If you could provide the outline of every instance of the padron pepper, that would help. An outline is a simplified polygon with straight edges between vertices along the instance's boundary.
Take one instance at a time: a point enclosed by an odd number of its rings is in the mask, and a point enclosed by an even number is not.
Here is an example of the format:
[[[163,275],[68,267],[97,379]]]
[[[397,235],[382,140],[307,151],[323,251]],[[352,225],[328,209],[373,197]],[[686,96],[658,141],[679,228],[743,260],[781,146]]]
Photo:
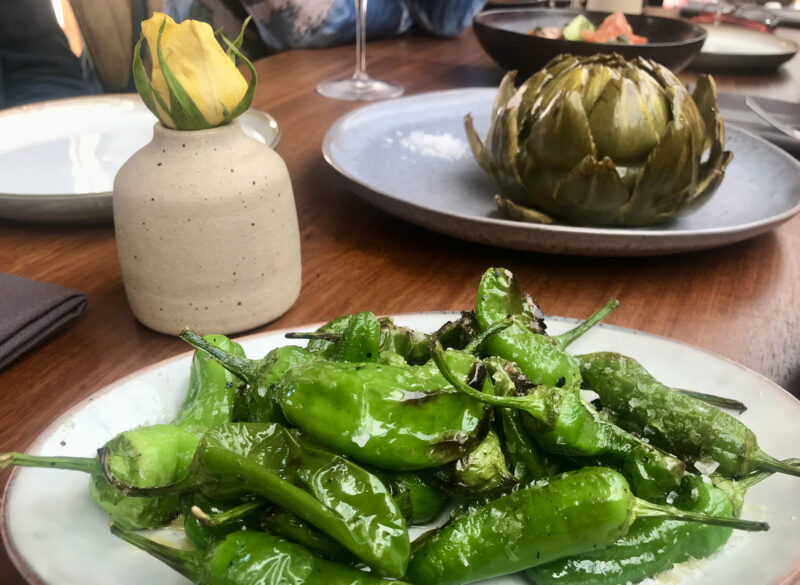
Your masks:
[[[292,368],[282,377],[276,388],[276,396],[288,421],[322,444],[358,461],[382,468],[405,471],[437,467],[457,459],[474,448],[484,437],[489,428],[489,411],[485,406],[454,390],[440,374],[435,364],[401,367],[372,363],[341,363],[321,361],[311,361]],[[449,351],[444,358],[462,378],[481,370],[475,358],[467,353]],[[486,379],[470,377],[470,383],[482,388]]]
[[[685,467],[681,461],[639,439],[604,419],[582,398],[577,388],[559,388],[541,385],[531,387],[524,396],[497,396],[477,391],[464,383],[449,367],[443,356],[441,346],[433,339],[431,352],[444,377],[459,391],[479,401],[496,406],[524,410],[523,424],[546,452],[570,457],[588,464],[600,463],[620,468],[628,478],[635,493],[640,497],[659,502],[680,486]]]
[[[708,557],[726,543],[732,531],[730,527],[714,526],[657,518],[640,518],[633,523],[628,533],[607,547],[560,559],[528,570],[527,575],[535,585],[617,585],[621,583],[635,583],[669,569],[677,563]],[[737,482],[725,481],[725,486],[716,487],[709,479],[698,476],[687,476],[675,505],[680,509],[695,513],[721,517],[738,517],[746,490],[769,476],[772,472],[756,472]]]
[[[638,434],[654,444],[699,467],[699,471],[709,470],[729,478],[741,477],[755,470],[765,470],[800,476],[800,466],[785,463],[767,454],[759,448],[755,434],[738,419],[691,396],[675,391],[659,382],[633,358],[610,352],[598,352],[577,357],[586,386],[598,394],[605,408],[609,408],[620,426]]]
[[[232,406],[236,380],[202,351],[196,351],[193,356],[187,394],[173,423],[142,426],[121,433],[104,444],[109,453],[109,465],[117,477],[133,485],[145,487],[174,482],[184,477],[188,472],[199,436],[206,428],[232,420]],[[172,495],[144,498],[128,497],[108,483],[96,458],[70,457],[41,457],[15,453],[0,454],[0,468],[13,465],[82,471],[91,474],[89,489],[91,498],[117,523],[132,528],[151,528],[163,525],[178,515],[180,508],[179,497]],[[209,335],[203,341],[207,347],[222,347],[233,355],[244,355],[242,348],[236,343],[221,335]]]
[[[420,472],[392,471],[375,468],[370,468],[370,471],[379,477],[387,487],[395,500],[398,504],[408,525],[418,525],[427,523],[437,518],[444,508],[448,500],[446,496],[422,477]]]
[[[364,572],[316,557],[305,548],[272,535],[256,531],[240,531],[228,535],[205,551],[183,550],[157,543],[134,532],[112,524],[111,529],[112,533],[157,558],[198,585],[410,585],[399,581],[388,581]]]
[[[486,505],[472,509],[439,529],[425,534],[416,541],[405,578],[412,582],[427,585],[460,585],[525,570],[567,556],[579,554],[610,545],[628,532],[635,519],[647,517],[666,518],[748,530],[765,530],[769,527],[764,523],[703,515],[654,504],[634,497],[624,477],[610,468],[588,467],[553,477],[534,486],[517,490]]]
[[[499,421],[499,428],[502,438],[502,445],[510,465],[512,474],[518,482],[524,484],[551,474],[551,467],[543,451],[524,427],[522,420],[522,413],[518,410],[500,407],[495,409],[495,413]],[[509,372],[509,363],[504,360],[489,357],[484,362],[492,378],[492,393],[499,396],[517,396],[517,387]]]
[[[453,495],[470,497],[486,493],[497,493],[512,488],[517,482],[514,476],[509,472],[499,437],[494,431],[490,430],[484,439],[471,451],[454,462],[431,472],[431,477]]]
[[[227,500],[245,496],[260,496],[300,517],[340,543],[375,571],[386,576],[402,577],[409,557],[409,540],[402,514],[386,488],[378,478],[341,456],[320,447],[297,431],[275,423],[233,423],[211,429],[203,436],[193,459],[190,473],[182,480],[173,484],[157,487],[137,488],[117,480],[111,473],[107,474],[109,481],[129,495],[151,496],[174,493],[181,494],[197,490],[210,499]]]
[[[502,268],[490,268],[484,274],[479,285],[475,312],[479,326],[483,332],[491,325],[509,316],[514,316],[512,326],[494,335],[485,342],[488,354],[514,362],[533,383],[559,387],[579,387],[581,382],[580,371],[576,360],[564,350],[572,342],[587,331],[617,307],[618,303],[614,299],[576,328],[558,337],[552,338],[547,336],[543,312],[523,289],[510,270]]]
[[[245,382],[247,386],[244,391],[238,394],[236,408],[237,420],[243,422],[274,422],[283,423],[287,422],[275,397],[275,386],[286,371],[298,364],[317,359],[317,356],[303,348],[292,345],[283,346],[272,350],[262,359],[254,360],[226,351],[211,344],[192,330],[183,330],[180,335],[183,339],[195,347],[204,350],[226,370]]]

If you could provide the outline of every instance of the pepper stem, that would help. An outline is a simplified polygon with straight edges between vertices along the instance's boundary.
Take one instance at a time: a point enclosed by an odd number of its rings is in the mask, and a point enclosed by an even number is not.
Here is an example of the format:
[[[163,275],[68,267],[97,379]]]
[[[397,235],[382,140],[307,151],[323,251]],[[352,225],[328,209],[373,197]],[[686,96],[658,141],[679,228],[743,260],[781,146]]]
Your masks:
[[[781,461],[767,454],[759,448],[754,455],[749,458],[755,468],[762,470],[781,473],[800,477],[800,465],[796,459]]]
[[[463,351],[467,353],[476,353],[482,344],[490,337],[510,327],[513,323],[513,317],[508,317],[492,324],[483,331],[474,337],[465,347]]]
[[[636,518],[649,517],[656,517],[688,522],[692,522],[725,527],[747,531],[764,531],[769,530],[769,525],[765,522],[752,521],[728,517],[719,517],[685,511],[669,506],[658,505],[635,497],[633,509]]]
[[[201,582],[204,575],[203,566],[203,554],[197,551],[179,549],[161,544],[144,537],[134,531],[124,528],[113,522],[110,526],[110,531],[115,535],[136,547],[155,557],[194,582]]]
[[[252,360],[231,354],[214,345],[192,330],[185,329],[180,333],[180,337],[195,348],[206,352],[216,361],[226,369],[247,383],[252,386],[257,386],[261,365],[260,361]]]
[[[496,396],[484,393],[474,389],[456,376],[446,361],[443,348],[438,339],[433,338],[429,345],[431,355],[437,367],[444,378],[458,391],[468,395],[474,399],[485,404],[522,410],[548,426],[552,426],[555,417],[552,408],[536,394],[531,394],[524,396]]]
[[[182,494],[191,491],[197,487],[195,478],[191,472],[184,478],[177,482],[160,486],[141,487],[130,484],[121,480],[114,475],[110,468],[110,451],[107,447],[98,448],[98,461],[100,472],[110,484],[128,496],[137,497],[147,497],[168,495],[175,494]]]
[[[340,333],[315,331],[313,332],[305,332],[301,331],[299,332],[287,332],[284,336],[289,339],[300,339],[319,340],[323,340],[336,343],[341,341],[344,335]]]
[[[256,511],[266,507],[267,503],[262,500],[254,500],[234,507],[219,513],[207,513],[197,506],[191,506],[191,512],[203,525],[213,527],[221,526],[241,519]]]
[[[551,338],[559,349],[564,350],[575,341],[582,336],[599,323],[619,306],[619,301],[613,297],[601,308],[585,320],[575,327],[564,333]]]
[[[747,406],[743,403],[737,400],[723,397],[680,388],[672,388],[672,390],[679,392],[697,399],[716,407],[738,411],[740,414],[747,410]]]
[[[56,456],[52,457],[30,455],[14,452],[9,452],[0,454],[0,468],[4,468],[13,466],[57,469],[78,471],[88,473],[94,475],[103,475],[101,466],[96,458]]]

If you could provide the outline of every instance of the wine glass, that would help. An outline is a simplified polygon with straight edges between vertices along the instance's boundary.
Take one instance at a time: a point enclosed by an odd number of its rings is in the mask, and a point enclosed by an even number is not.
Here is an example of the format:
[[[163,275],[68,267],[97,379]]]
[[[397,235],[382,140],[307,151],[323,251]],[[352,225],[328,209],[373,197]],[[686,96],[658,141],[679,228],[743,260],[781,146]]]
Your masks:
[[[319,94],[335,99],[357,101],[369,101],[400,96],[404,90],[403,86],[396,83],[374,79],[368,76],[366,72],[365,46],[366,42],[366,22],[367,0],[354,0],[356,11],[356,67],[352,76],[344,79],[330,80],[321,83],[316,87]]]

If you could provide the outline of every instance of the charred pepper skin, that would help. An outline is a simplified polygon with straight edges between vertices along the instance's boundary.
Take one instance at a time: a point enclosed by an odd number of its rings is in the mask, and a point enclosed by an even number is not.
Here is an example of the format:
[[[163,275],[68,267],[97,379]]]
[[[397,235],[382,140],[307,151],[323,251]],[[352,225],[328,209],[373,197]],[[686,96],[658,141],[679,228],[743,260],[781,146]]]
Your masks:
[[[716,467],[715,472],[727,478],[738,478],[756,470],[766,470],[800,476],[800,466],[784,463],[766,454],[759,448],[755,434],[736,418],[702,401],[663,385],[633,358],[610,352],[598,352],[577,357],[587,387],[597,392],[605,408],[610,409],[619,425],[645,438],[655,445],[670,452],[693,464],[699,462]]]
[[[545,333],[544,314],[524,290],[510,271],[500,268],[491,268],[484,273],[479,286],[475,312],[481,331],[510,315],[515,315],[514,323],[507,329],[491,337],[485,344],[487,353],[515,363],[532,383],[560,387],[580,387],[581,377],[578,365],[572,356],[558,347]]]
[[[322,444],[360,462],[386,469],[408,471],[435,467],[454,461],[472,449],[482,440],[489,428],[489,413],[487,408],[452,389],[434,365],[399,367],[373,363],[360,364],[313,361],[293,368],[286,373],[277,388],[277,397],[288,421]],[[447,358],[455,370],[465,377],[472,375],[477,361],[472,355],[452,351]],[[483,388],[484,380],[476,380],[476,384]]]

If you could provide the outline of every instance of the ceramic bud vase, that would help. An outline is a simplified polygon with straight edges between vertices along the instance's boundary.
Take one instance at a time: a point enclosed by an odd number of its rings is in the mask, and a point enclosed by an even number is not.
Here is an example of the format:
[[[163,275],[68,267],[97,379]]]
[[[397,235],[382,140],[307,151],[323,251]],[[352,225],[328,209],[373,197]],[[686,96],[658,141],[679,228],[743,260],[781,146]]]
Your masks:
[[[265,324],[286,312],[298,297],[301,284],[301,266],[299,232],[293,193],[286,164],[275,151],[245,134],[237,120],[227,125],[201,131],[177,131],[156,123],[152,141],[136,153],[120,168],[114,183],[113,207],[117,246],[126,293],[135,318],[148,327],[167,334],[176,334],[186,326],[203,333],[234,333]]]

